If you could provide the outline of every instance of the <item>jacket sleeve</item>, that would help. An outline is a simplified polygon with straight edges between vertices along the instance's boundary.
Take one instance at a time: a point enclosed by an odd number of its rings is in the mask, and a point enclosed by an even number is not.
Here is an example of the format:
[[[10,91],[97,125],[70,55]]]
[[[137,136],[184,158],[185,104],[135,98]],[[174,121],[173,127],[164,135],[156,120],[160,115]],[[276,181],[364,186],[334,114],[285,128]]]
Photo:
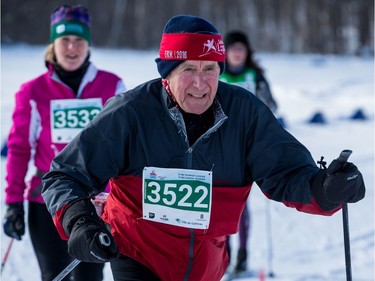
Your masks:
[[[282,127],[270,111],[264,105],[260,105],[254,109],[255,113],[247,144],[249,153],[247,159],[247,164],[250,170],[251,180],[255,180],[264,194],[270,199],[284,203],[286,206],[295,208],[300,211],[314,214],[331,215],[341,208],[325,211],[318,204],[311,191],[312,184],[316,175],[319,170],[308,149]]]
[[[269,85],[263,74],[259,71],[256,74],[256,96],[268,106],[273,113],[277,112],[277,104],[272,95],[271,92]]]
[[[24,191],[26,188],[25,181],[25,177],[27,173],[29,161],[31,157],[31,149],[35,144],[35,136],[37,128],[36,103],[30,97],[30,91],[27,84],[21,86],[20,91],[16,93],[15,110],[14,108],[12,119],[12,126],[9,134],[7,143],[8,147],[8,151],[6,169],[7,173],[6,178],[7,185],[5,189],[6,193],[5,201],[7,204],[23,202],[24,198]]]

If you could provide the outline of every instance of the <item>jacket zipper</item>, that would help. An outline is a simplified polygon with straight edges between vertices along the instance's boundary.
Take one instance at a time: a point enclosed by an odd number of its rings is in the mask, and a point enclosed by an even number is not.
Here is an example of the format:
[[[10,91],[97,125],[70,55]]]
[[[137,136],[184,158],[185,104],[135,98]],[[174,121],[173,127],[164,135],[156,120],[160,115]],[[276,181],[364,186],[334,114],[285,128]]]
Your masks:
[[[211,134],[217,130],[224,122],[227,118],[227,116],[223,115],[214,126],[206,131],[203,135],[199,137],[195,143],[191,146],[189,146],[186,130],[183,130],[185,139],[185,143],[187,140],[187,147],[188,145],[187,154],[187,167],[188,169],[192,169],[192,153],[195,146],[205,137]],[[194,255],[195,234],[194,229],[191,228],[189,229],[190,235],[189,252],[188,263],[185,274],[183,281],[188,281],[192,269],[194,256]]]
[[[185,275],[183,280],[186,281],[190,280],[189,279],[190,274],[192,269],[193,263],[194,248],[195,240],[195,234],[194,230],[190,228],[189,230],[190,232],[190,237],[191,237],[189,245],[189,255],[188,264]]]

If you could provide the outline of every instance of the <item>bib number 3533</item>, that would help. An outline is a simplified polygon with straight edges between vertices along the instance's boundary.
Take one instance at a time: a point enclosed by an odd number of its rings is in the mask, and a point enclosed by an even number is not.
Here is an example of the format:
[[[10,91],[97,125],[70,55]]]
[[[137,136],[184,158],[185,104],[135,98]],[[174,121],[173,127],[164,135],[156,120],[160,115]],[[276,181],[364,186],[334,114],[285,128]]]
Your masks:
[[[91,98],[89,99],[74,99],[52,100],[51,103],[51,133],[52,142],[57,143],[69,143],[82,129],[86,127],[91,120],[101,111],[102,107],[102,100],[99,98]]]
[[[212,183],[212,172],[208,171],[177,169],[170,169],[151,167],[145,167],[143,173],[143,218],[148,220],[183,227],[201,229],[207,229],[209,225],[211,209]]]

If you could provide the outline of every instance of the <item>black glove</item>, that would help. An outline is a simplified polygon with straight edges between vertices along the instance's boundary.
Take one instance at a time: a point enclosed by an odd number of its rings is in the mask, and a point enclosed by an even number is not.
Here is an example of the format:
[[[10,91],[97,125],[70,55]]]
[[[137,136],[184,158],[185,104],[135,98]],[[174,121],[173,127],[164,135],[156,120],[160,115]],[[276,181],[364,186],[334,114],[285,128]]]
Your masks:
[[[354,203],[364,198],[365,194],[365,187],[362,175],[354,164],[349,162],[342,163],[336,159],[332,161],[328,168],[319,170],[314,179],[311,189],[314,196],[318,203],[322,208],[324,210],[329,211],[336,208],[343,203]]]
[[[21,236],[25,235],[25,231],[24,210],[23,203],[13,203],[8,205],[7,211],[4,219],[5,221],[3,225],[4,231],[6,235],[17,240],[21,240]]]
[[[68,253],[75,258],[85,262],[103,263],[115,258],[118,256],[118,249],[112,236],[105,224],[98,216],[92,203],[88,200],[80,200],[72,204],[66,211],[63,218],[63,226],[66,233],[70,236],[68,242]]]

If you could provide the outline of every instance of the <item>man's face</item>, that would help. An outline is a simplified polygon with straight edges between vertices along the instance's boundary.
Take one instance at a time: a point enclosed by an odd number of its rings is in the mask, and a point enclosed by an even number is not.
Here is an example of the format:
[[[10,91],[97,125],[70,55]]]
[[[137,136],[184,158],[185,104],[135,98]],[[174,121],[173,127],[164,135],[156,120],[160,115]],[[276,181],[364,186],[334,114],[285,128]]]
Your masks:
[[[207,110],[212,104],[216,95],[218,84],[218,80],[220,69],[217,61],[199,61],[187,60],[182,63],[171,72],[166,79],[168,83],[171,92],[181,109],[188,113],[201,114]]]

